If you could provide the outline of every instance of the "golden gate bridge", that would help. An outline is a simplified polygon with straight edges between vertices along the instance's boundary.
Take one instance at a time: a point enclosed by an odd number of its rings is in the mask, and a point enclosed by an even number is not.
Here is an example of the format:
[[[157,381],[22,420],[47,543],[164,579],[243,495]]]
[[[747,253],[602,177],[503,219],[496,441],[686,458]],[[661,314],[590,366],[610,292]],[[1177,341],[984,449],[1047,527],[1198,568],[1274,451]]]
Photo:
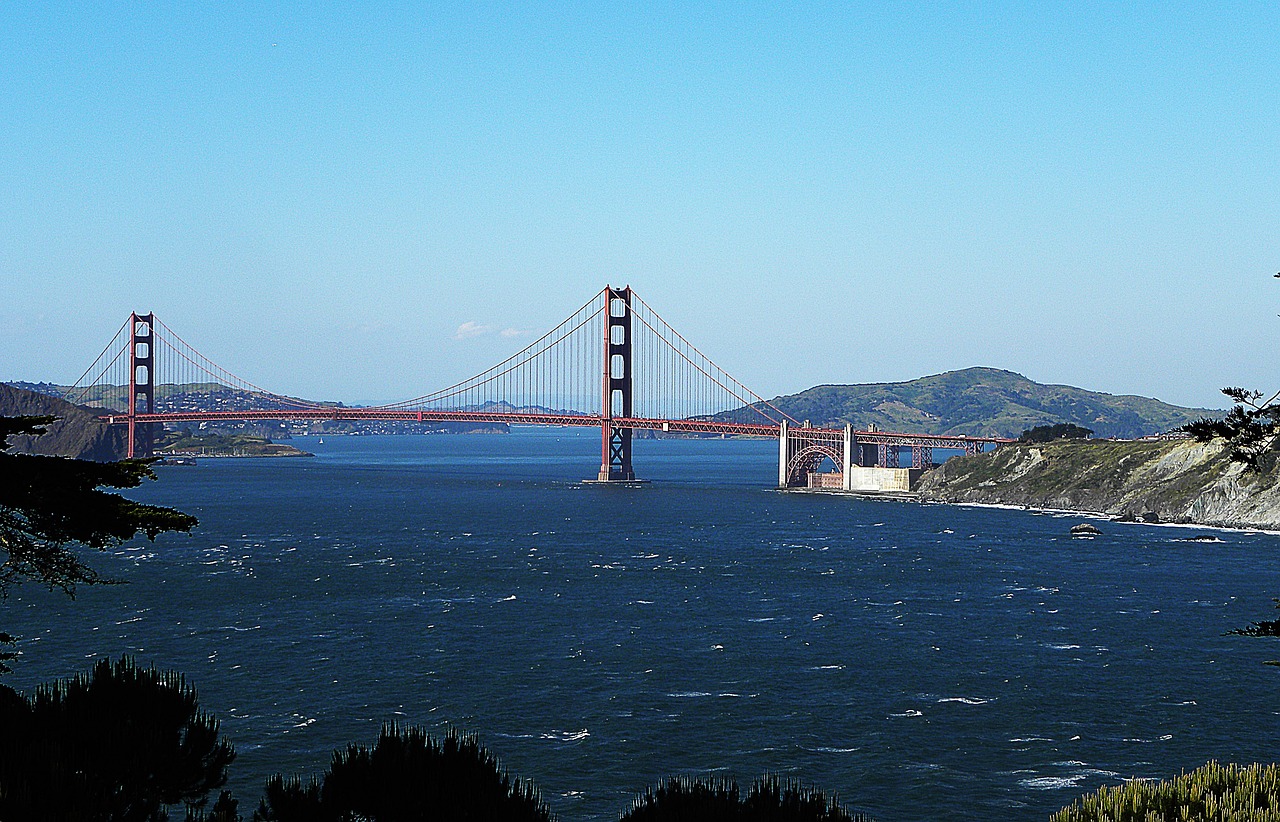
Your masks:
[[[776,438],[779,443],[779,487],[814,486],[850,489],[853,467],[899,467],[902,450],[911,452],[911,468],[930,468],[935,447],[976,453],[1005,439],[900,433],[816,427],[794,419],[729,375],[676,331],[631,289],[606,286],[560,324],[505,360],[468,379],[429,394],[382,406],[352,407],[308,401],[267,391],[214,364],[152,314],[133,313],[65,397],[76,404],[97,408],[107,424],[126,426],[128,457],[151,457],[157,429],[168,423],[250,421],[392,421],[424,423],[451,422],[600,427],[601,459],[597,482],[636,482],[632,459],[632,438],[635,431]],[[198,409],[183,406],[193,395],[205,398]],[[818,470],[829,460],[837,469],[821,475]]]

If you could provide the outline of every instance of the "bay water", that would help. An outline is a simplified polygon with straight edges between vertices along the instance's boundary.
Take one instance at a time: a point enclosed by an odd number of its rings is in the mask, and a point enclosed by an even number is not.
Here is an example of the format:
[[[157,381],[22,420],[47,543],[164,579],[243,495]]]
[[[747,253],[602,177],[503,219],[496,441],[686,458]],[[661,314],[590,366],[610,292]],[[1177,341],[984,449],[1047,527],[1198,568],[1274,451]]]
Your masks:
[[[301,438],[293,443],[317,455],[306,459],[203,459],[194,467],[157,467],[161,479],[129,493],[136,499],[189,511],[201,520],[194,533],[142,540],[91,559],[98,570],[125,584],[82,588],[74,600],[27,584],[0,604],[0,628],[21,636],[22,657],[4,683],[21,690],[84,671],[98,658],[131,654],[142,664],[183,671],[237,750],[230,786],[250,812],[269,774],[321,774],[336,747],[373,742],[386,721],[475,733],[509,770],[536,783],[561,820],[616,819],[638,792],[669,775],[782,776],[817,786],[881,820],[1041,819],[1085,792],[1132,777],[1164,779],[1208,761],[1274,761],[1280,728],[1280,669],[1263,665],[1280,647],[1223,633],[1273,615],[1270,597],[1280,593],[1277,535],[1107,523],[1093,540],[1068,536],[1081,517],[776,491],[776,443],[745,440],[642,440],[635,443],[636,472],[652,482],[637,488],[585,484],[600,462],[597,430],[517,428],[509,435]],[[1206,532],[1218,542],[1186,541]]]

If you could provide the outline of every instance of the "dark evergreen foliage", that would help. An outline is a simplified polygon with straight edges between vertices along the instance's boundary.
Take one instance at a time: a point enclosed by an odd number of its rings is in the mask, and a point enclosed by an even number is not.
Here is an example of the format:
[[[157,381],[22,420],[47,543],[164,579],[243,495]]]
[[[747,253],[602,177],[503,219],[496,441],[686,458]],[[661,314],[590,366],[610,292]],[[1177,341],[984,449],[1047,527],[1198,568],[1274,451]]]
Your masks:
[[[1263,392],[1228,386],[1221,391],[1235,403],[1223,419],[1201,418],[1180,428],[1203,443],[1218,438],[1226,439],[1229,443],[1231,459],[1257,469],[1262,459],[1280,446],[1280,391],[1263,400]],[[1273,276],[1280,279],[1280,272]]]
[[[450,731],[442,741],[431,738],[422,728],[401,729],[393,724],[385,726],[373,748],[351,744],[346,751],[336,751],[331,766],[319,782],[313,780],[304,786],[299,778],[274,777],[267,783],[265,797],[253,818],[259,822],[344,822],[360,820],[371,822],[396,822],[412,820],[525,820],[550,822],[550,812],[534,787],[502,771],[496,759],[473,738]]]
[[[1252,622],[1248,627],[1229,631],[1225,635],[1237,635],[1258,638],[1271,638],[1280,637],[1280,620]],[[1275,666],[1280,666],[1280,660],[1270,660],[1264,664]],[[1277,603],[1276,607],[1280,610],[1280,599],[1273,598],[1273,602]]]
[[[1023,431],[1017,441],[1024,443],[1043,443],[1061,439],[1086,439],[1094,433],[1092,430],[1069,423],[1059,423],[1059,424],[1039,426]]]
[[[152,539],[164,531],[189,531],[196,523],[195,518],[176,510],[137,503],[99,488],[131,488],[155,476],[146,461],[134,460],[106,463],[21,454],[0,453],[0,546],[8,557],[0,568],[0,593],[15,582],[30,578],[73,595],[76,584],[100,582],[101,578],[67,547],[72,543],[100,549],[119,544],[140,532]],[[38,433],[53,419],[46,417],[0,418],[0,451],[7,447],[9,436]]]
[[[0,417],[0,582],[0,599],[6,594],[8,586],[31,579],[74,596],[76,585],[105,582],[73,549],[78,545],[103,550],[144,532],[150,540],[165,531],[190,531],[197,519],[176,510],[137,503],[101,488],[132,488],[155,476],[147,462],[138,460],[104,463],[65,458],[4,453],[12,436],[40,434],[53,417]],[[10,669],[5,664],[15,656],[12,651],[0,652],[0,674]],[[0,632],[0,644],[12,642],[12,637]]]
[[[0,650],[0,673],[8,672],[10,669],[7,663],[12,661],[17,658],[18,652],[11,650]],[[5,632],[0,632],[0,646],[14,646],[16,643],[16,638],[12,635]]]
[[[827,798],[823,792],[790,781],[783,783],[776,777],[770,776],[755,780],[744,799],[735,781],[712,777],[695,779],[676,777],[648,790],[637,799],[632,809],[622,816],[622,822],[870,822],[869,818],[859,813],[851,813],[840,806],[837,797]]]
[[[1231,459],[1257,469],[1264,457],[1276,449],[1280,441],[1280,391],[1263,401],[1263,393],[1229,386],[1221,391],[1236,403],[1222,419],[1201,419],[1180,428],[1200,441],[1207,442],[1217,438],[1224,438],[1229,442]]]
[[[1240,635],[1254,637],[1280,637],[1280,620],[1254,622],[1249,627],[1241,629],[1234,629],[1228,632],[1227,635]],[[1273,599],[1277,604],[1276,608],[1280,609],[1280,599]]]
[[[230,743],[220,737],[218,720],[199,712],[196,694],[177,673],[138,669],[129,657],[113,663],[103,659],[86,675],[40,687],[28,699],[7,688],[0,688],[0,725],[4,730],[4,742],[0,747],[0,820],[80,819],[119,822],[150,822],[168,819],[167,806],[185,804],[192,814],[203,805],[209,792],[225,784],[228,767],[235,755]],[[234,799],[220,797],[221,822],[234,821]]]
[[[227,791],[223,789],[214,805],[208,809],[193,807],[188,807],[186,822],[243,822],[243,818],[238,812],[239,802]]]

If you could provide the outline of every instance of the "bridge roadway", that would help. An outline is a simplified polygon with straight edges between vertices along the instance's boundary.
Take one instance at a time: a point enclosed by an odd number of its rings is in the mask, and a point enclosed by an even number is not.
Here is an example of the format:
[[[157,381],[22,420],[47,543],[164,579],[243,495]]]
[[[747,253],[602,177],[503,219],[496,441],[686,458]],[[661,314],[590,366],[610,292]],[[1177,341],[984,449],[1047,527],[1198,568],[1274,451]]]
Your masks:
[[[424,411],[369,408],[325,408],[281,410],[164,412],[133,415],[134,424],[258,420],[356,421],[457,422],[596,427],[602,426],[607,420],[596,414],[557,414],[510,412]],[[679,433],[694,433],[777,438],[782,431],[779,425],[742,423],[697,419],[676,420],[635,417],[612,417],[608,421],[612,427]],[[999,438],[950,435],[928,435],[874,431],[852,431],[859,443],[895,446],[971,450],[976,446],[1009,442]],[[842,440],[846,429],[814,428],[794,425],[789,432],[809,439]],[[131,421],[129,415],[107,415],[107,424],[121,424]]]

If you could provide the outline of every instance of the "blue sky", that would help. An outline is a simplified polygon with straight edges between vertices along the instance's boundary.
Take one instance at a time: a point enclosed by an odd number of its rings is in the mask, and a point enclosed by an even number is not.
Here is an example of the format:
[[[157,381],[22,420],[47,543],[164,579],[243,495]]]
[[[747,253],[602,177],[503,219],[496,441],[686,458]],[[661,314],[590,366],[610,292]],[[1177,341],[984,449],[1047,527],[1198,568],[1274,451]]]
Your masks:
[[[413,397],[479,371],[519,347],[520,334],[551,328],[607,283],[628,284],[720,365],[766,397],[818,384],[900,380],[978,364],[1016,370],[1034,379],[1194,405],[1223,405],[1221,385],[1280,387],[1274,352],[1280,331],[1280,103],[1280,4],[607,4],[143,4],[6,3],[0,41],[0,379],[74,381],[132,310],[150,311],[229,371],[283,393],[367,403]]]

